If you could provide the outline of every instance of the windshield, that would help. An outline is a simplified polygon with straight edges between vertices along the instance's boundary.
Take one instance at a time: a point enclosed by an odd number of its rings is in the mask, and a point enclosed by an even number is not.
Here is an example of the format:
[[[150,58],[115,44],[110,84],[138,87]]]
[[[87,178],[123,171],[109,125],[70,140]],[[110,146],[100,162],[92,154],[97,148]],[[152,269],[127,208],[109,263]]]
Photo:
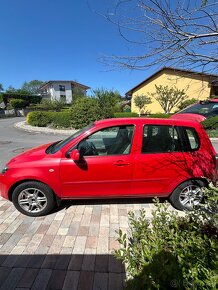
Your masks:
[[[209,103],[199,103],[189,107],[181,111],[180,113],[191,113],[198,114],[202,115],[206,117],[218,115],[218,103],[214,103],[213,102]]]
[[[95,125],[92,123],[88,125],[77,131],[73,134],[65,139],[54,143],[49,146],[46,150],[46,153],[49,154],[53,154],[60,150],[62,148],[67,144],[77,137],[78,136],[83,133],[87,130],[93,127]]]

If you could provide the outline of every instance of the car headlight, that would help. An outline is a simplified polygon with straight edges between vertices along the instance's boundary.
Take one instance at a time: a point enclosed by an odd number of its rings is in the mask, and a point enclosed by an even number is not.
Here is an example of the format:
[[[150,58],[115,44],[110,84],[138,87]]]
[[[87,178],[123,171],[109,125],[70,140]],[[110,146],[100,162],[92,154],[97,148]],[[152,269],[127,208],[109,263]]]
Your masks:
[[[5,166],[2,170],[1,173],[3,174],[7,172],[9,168],[7,167],[9,166]]]

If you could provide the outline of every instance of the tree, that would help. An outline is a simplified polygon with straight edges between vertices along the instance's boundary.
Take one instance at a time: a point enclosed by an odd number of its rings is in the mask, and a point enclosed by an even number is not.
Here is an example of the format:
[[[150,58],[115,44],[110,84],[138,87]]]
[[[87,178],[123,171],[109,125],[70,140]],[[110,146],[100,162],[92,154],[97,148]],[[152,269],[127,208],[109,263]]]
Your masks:
[[[134,53],[128,55],[120,56],[102,57],[103,62],[116,67],[121,67],[129,69],[145,69],[155,65],[158,66],[172,66],[193,69],[199,69],[203,72],[207,72],[211,71],[214,75],[218,70],[218,56],[217,52],[218,48],[218,28],[217,24],[218,18],[218,2],[210,0],[198,0],[194,1],[184,0],[131,0],[127,1],[119,0],[113,8],[103,16],[117,26],[121,35],[133,48]]]
[[[100,107],[101,113],[103,118],[109,118],[113,117],[113,114],[115,110],[115,105],[116,107],[117,103],[121,101],[121,97],[118,91],[103,89],[105,88],[98,89],[100,88],[93,90],[94,96],[98,101]]]
[[[160,86],[155,85],[156,91],[155,93],[151,93],[150,95],[154,98],[156,99],[163,109],[166,114],[170,113],[172,109],[176,107],[189,97],[185,94],[184,90],[179,90],[179,89],[175,87],[171,87],[159,85]]]
[[[151,98],[144,95],[139,95],[135,97],[134,100],[135,105],[139,108],[139,118],[141,115],[142,110],[145,106],[146,105],[151,103]]]
[[[44,84],[45,84],[45,82],[37,80],[33,80],[29,82],[27,82],[25,81],[22,86],[21,89],[22,90],[27,92],[31,94],[37,94],[40,87]]]
[[[0,92],[3,91],[4,91],[3,86],[0,82]]]

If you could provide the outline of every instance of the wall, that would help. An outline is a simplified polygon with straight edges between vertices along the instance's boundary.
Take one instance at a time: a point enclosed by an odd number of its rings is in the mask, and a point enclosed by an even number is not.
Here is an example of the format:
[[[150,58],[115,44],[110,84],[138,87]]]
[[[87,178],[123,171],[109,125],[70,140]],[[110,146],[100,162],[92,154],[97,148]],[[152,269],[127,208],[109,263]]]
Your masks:
[[[195,75],[190,73],[189,75],[183,76],[181,72],[169,70],[165,69],[167,70],[162,71],[154,76],[146,82],[141,85],[141,86],[134,90],[132,97],[131,104],[131,111],[138,113],[138,109],[134,103],[134,96],[143,94],[148,96],[148,92],[153,94],[156,90],[154,85],[161,85],[165,86],[168,85],[169,87],[174,86],[181,90],[184,89],[189,98],[195,98],[199,100],[203,100],[209,97],[211,89],[209,85],[209,79],[207,76]],[[146,106],[146,110],[152,111],[150,113],[155,113],[164,112],[158,102],[152,97],[152,104]],[[175,112],[178,109],[176,108],[171,111],[171,113]]]

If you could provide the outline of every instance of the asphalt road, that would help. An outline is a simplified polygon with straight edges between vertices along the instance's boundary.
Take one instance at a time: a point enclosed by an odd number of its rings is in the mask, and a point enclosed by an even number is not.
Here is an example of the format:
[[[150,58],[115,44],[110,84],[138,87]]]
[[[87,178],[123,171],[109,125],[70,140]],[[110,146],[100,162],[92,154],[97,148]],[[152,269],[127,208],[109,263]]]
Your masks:
[[[67,137],[59,134],[47,134],[43,133],[27,132],[14,128],[14,123],[19,122],[24,120],[24,118],[18,117],[16,118],[0,119],[0,171],[9,159],[18,154],[30,148],[46,143],[59,140]],[[218,151],[218,140],[213,140],[212,143],[217,153]]]

